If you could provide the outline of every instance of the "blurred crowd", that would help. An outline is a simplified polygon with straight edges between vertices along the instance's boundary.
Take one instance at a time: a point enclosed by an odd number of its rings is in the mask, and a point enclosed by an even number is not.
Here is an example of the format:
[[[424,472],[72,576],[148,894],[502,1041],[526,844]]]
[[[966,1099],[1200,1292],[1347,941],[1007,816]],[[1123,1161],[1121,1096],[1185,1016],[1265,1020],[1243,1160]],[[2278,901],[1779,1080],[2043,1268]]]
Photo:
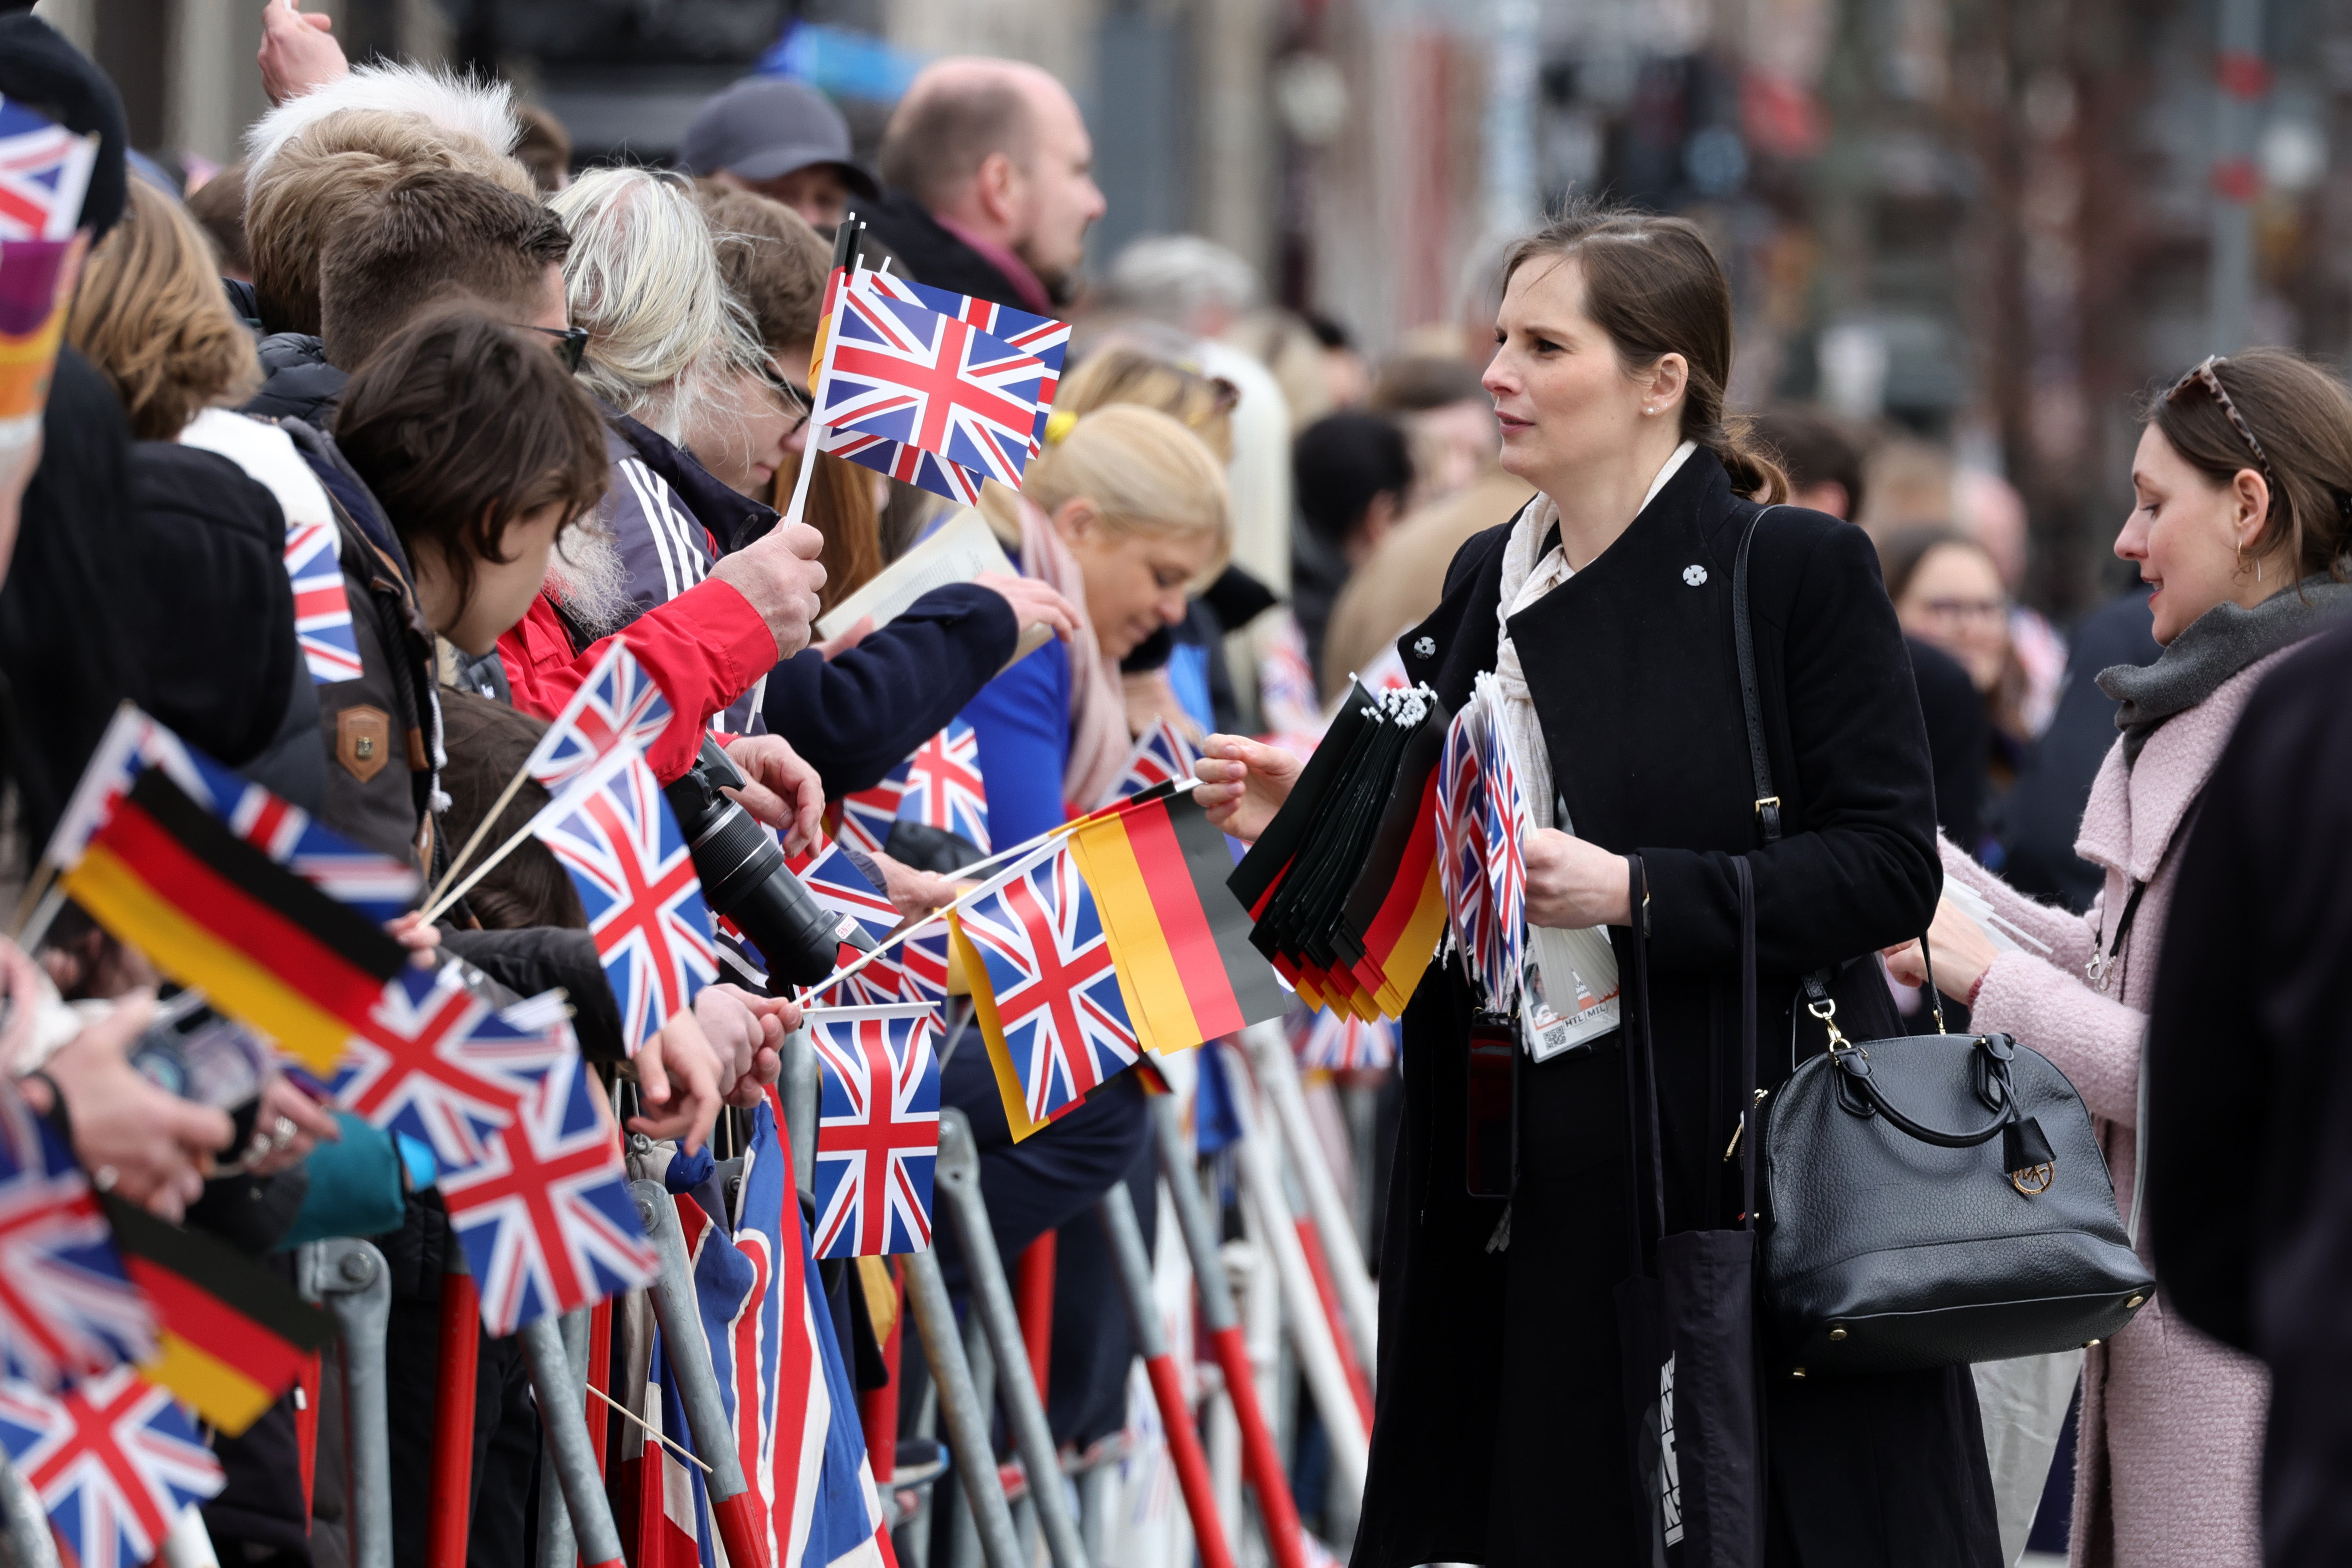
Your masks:
[[[666,784],[715,735],[749,780],[742,803],[801,850],[823,818],[959,717],[977,733],[997,841],[1024,840],[1096,804],[1155,724],[1310,746],[1349,688],[1408,685],[1396,641],[1437,608],[1457,549],[1520,511],[1536,491],[1507,471],[1483,357],[1446,331],[1374,354],[1348,323],[1279,306],[1248,260],[1197,235],[1151,236],[1089,263],[1086,237],[1107,207],[1078,106],[1045,72],[1002,60],[939,60],[914,79],[869,167],[830,100],[794,79],[749,77],[703,105],[670,168],[577,167],[562,125],[508,89],[404,64],[351,65],[320,17],[272,3],[258,57],[274,107],[227,169],[131,155],[113,84],[29,16],[0,19],[0,92],[102,140],[41,441],[10,454],[14,555],[0,604],[0,670],[8,681],[9,870],[20,888],[121,700],[339,831],[440,881],[451,847],[487,826],[502,837],[547,797],[499,787],[618,635],[684,719],[646,759]],[[1932,439],[1790,405],[1754,417],[1798,504],[1858,522],[1873,539],[1919,687],[1944,835],[2020,891],[2085,910],[2105,873],[2074,855],[2077,826],[2116,725],[2093,674],[2158,657],[2144,587],[2063,628],[2024,603],[2032,531],[2018,492]],[[929,591],[886,624],[815,625],[964,509],[814,447],[809,398],[836,229],[860,225],[866,258],[929,285],[1074,324],[1068,367],[1022,489],[990,485],[975,507],[1014,569]],[[717,986],[652,1042],[627,1041],[562,869],[528,844],[433,924],[410,917],[403,941],[453,952],[519,994],[570,990],[583,1052],[633,1083],[634,1131],[690,1147],[772,1084],[796,1007],[751,984]],[[147,1015],[129,1007],[41,1055],[33,1100],[71,1100],[75,1148],[124,1195],[268,1251],[295,1231],[299,1191],[220,1221],[227,1119],[134,1083],[124,1053]],[[1156,1178],[1132,1074],[1032,1142],[1013,1144],[982,1052],[948,1060],[944,1097],[973,1117],[998,1247],[1008,1259],[1125,1181],[1150,1229]],[[1123,1425],[1130,1347],[1088,1227],[1061,1248],[1049,1412],[1057,1438],[1082,1447]],[[223,1562],[307,1562],[308,1527],[280,1463],[290,1435],[264,1423],[209,1516]],[[517,1562],[530,1444],[517,1369],[486,1351],[473,1542],[478,1561]],[[426,1377],[446,1228],[423,1194],[403,1192],[385,1247],[395,1267],[394,1386]],[[68,910],[12,993],[100,1004],[155,985],[144,960]],[[325,679],[305,647],[281,559],[290,530],[332,532],[356,632],[348,667]],[[1360,1215],[1379,1213],[1388,1144],[1370,1111],[1394,1054],[1375,1040],[1336,1064],[1361,1101],[1354,1137],[1333,1122],[1333,1165]],[[236,1179],[255,1195],[351,1131],[280,1086],[263,1100],[276,1140]],[[970,847],[904,837],[872,860],[902,915],[938,909]],[[395,1560],[423,1562],[422,1426],[395,1422]]]

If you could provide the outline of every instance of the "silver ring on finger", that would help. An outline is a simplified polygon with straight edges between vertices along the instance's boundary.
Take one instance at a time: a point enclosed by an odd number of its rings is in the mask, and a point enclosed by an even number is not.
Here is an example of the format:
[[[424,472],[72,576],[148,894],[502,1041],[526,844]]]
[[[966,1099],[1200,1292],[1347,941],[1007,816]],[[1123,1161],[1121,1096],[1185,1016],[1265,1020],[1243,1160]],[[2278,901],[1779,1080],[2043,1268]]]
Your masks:
[[[271,1149],[282,1150],[291,1143],[299,1133],[299,1129],[290,1118],[281,1115],[275,1119],[269,1139]]]

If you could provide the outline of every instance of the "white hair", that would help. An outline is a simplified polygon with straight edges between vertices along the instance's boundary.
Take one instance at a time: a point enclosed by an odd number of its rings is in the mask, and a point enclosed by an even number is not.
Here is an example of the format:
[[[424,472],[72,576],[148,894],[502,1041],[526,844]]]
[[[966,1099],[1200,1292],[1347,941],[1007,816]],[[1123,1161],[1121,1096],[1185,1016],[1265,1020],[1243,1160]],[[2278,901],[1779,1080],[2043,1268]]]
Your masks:
[[[419,115],[442,131],[478,139],[500,154],[510,153],[521,136],[521,125],[512,108],[512,89],[505,82],[462,76],[412,62],[358,65],[345,76],[275,107],[246,132],[247,190],[257,188],[263,171],[290,139],[331,115],[346,110],[392,110]]]
[[[1105,281],[1115,303],[1160,320],[1182,324],[1205,307],[1221,307],[1238,313],[1256,305],[1262,289],[1256,271],[1239,253],[1197,234],[1139,237],[1121,250],[1110,267]]]
[[[592,392],[677,441],[696,405],[718,395],[735,373],[761,368],[766,356],[750,315],[724,287],[710,227],[677,178],[631,167],[591,170],[548,201],[572,238],[563,272],[571,321],[591,333],[582,372]]]

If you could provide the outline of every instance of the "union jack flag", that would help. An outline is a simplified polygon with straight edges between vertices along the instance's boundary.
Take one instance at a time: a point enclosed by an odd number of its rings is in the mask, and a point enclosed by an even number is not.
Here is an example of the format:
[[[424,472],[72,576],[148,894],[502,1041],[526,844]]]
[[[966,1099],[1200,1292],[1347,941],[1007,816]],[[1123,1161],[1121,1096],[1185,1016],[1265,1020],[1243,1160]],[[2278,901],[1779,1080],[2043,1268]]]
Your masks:
[[[1071,328],[1066,322],[929,286],[887,272],[866,272],[862,286],[961,321],[1039,360],[1045,368],[1036,397],[1038,409],[1030,441],[1031,458],[1042,451],[1044,436],[1065,360]],[[883,464],[868,460],[866,465],[889,471]]]
[[[872,942],[878,942],[900,923],[900,914],[883,891],[877,888],[838,843],[827,845],[799,876],[817,903],[852,920]]]
[[[1301,1069],[1345,1070],[1380,1068],[1392,1065],[1397,1057],[1394,1026],[1386,1020],[1366,1023],[1335,1002],[1318,1011],[1309,1010],[1301,1003],[1293,1003],[1286,1020],[1286,1030],[1297,1064]]]
[[[414,908],[422,886],[416,868],[404,859],[360,847],[317,822],[306,812],[197,751],[147,714],[128,706],[112,720],[85,773],[52,846],[86,841],[145,767],[160,767],[185,794],[223,819],[234,832],[311,884],[379,923]]]
[[[908,762],[905,784],[895,815],[899,818],[954,832],[987,855],[991,847],[985,781],[982,772],[977,734],[969,723],[958,718],[916,751]]]
[[[521,1324],[645,1285],[659,1266],[633,1205],[617,1142],[587,1064],[573,1050],[564,1057],[519,1107],[511,1126],[486,1135],[483,1163],[441,1179],[440,1190],[478,1285],[485,1329],[494,1337],[509,1336]]]
[[[167,1533],[188,1505],[217,1495],[225,1483],[222,1468],[184,1411],[165,1390],[120,1367],[54,1396],[16,1380],[0,1381],[0,1445],[41,1503],[57,1537],[80,1568],[140,1568],[158,1556]]]
[[[340,560],[338,531],[329,523],[289,523],[284,548],[285,567],[291,582],[297,636],[313,684],[326,684],[358,679],[363,672]]]
[[[1056,847],[1020,868],[950,918],[982,960],[996,1035],[1008,1054],[1032,1122],[1042,1122],[1073,1106],[1098,1085],[1139,1060],[1139,1048],[1094,900],[1067,848]],[[984,977],[971,976],[977,995]]]
[[[911,761],[898,763],[881,782],[865,790],[854,792],[839,801],[839,836],[869,855],[885,852],[891,827],[898,818],[900,800],[906,791]]]
[[[633,753],[617,774],[578,802],[572,813],[541,827],[539,835],[567,868],[581,899],[609,985],[620,1008],[624,1039],[631,1052],[691,1004],[702,985],[719,977],[712,922],[683,834],[648,765]]]
[[[1130,797],[1157,785],[1179,782],[1192,776],[1198,753],[1180,731],[1163,715],[1134,743],[1120,777],[1097,808]]]
[[[879,1568],[894,1560],[858,1423],[856,1394],[823,1298],[808,1231],[796,1200],[791,1156],[768,1104],[757,1107],[730,1233],[730,1216],[710,1214],[692,1195],[674,1198],[691,1261],[701,1343],[685,1353],[708,1353],[747,1481],[757,1495],[764,1561],[783,1568]],[[639,1529],[632,1561],[644,1568],[719,1568],[723,1558],[702,1474],[647,1441],[641,1458]],[[696,1447],[670,1364],[676,1352],[663,1334],[653,1342],[649,1419],[691,1452]]]
[[[587,678],[563,707],[526,761],[532,777],[549,789],[551,798],[538,818],[541,823],[572,814],[581,797],[619,766],[624,754],[641,753],[656,742],[672,721],[671,703],[619,637],[614,637]]]
[[[1482,770],[1486,710],[1475,700],[1464,704],[1452,720],[1439,763],[1438,824],[1441,889],[1455,942],[1474,973],[1484,973],[1479,955],[1486,943],[1489,921],[1485,837],[1480,820],[1486,798]]]
[[[897,967],[901,994],[906,1001],[940,1004],[947,995],[950,959],[950,931],[940,925],[909,937],[899,943]]]
[[[1501,1008],[1519,988],[1519,965],[1527,947],[1527,837],[1533,825],[1507,738],[1489,701],[1484,774],[1487,795],[1477,815],[1486,865],[1486,945],[1484,949],[1484,981],[1491,1004]]]
[[[348,1041],[338,1074],[331,1085],[337,1104],[377,1126],[428,1143],[444,1171],[467,1168],[484,1160],[484,1135],[511,1125],[519,1104],[573,1047],[563,1026],[527,1030],[505,1019],[465,984],[455,963],[432,973],[407,968],[387,984],[364,1028]]]
[[[823,1076],[814,1176],[816,1256],[828,1258],[923,1251],[930,1247],[933,1174],[940,1131],[940,1074],[930,1039],[933,1023],[929,1010],[900,1007],[901,1016],[858,1016],[848,1011],[812,1010],[807,1016],[811,1038]]]
[[[864,273],[838,291],[828,331],[817,423],[829,434],[819,447],[872,467],[871,447],[887,442],[900,449],[887,473],[952,499],[969,500],[982,479],[995,479],[1017,489],[1031,455],[1045,370],[1042,361],[956,318],[874,289]]]
[[[78,135],[16,100],[0,99],[0,241],[70,240],[79,226],[82,202],[99,148],[97,136]]]
[[[83,1173],[62,1139],[27,1107],[11,1085],[0,1088],[0,1366],[8,1377],[47,1389],[150,1354],[152,1347],[152,1326],[145,1300],[127,1278],[106,1220]]]

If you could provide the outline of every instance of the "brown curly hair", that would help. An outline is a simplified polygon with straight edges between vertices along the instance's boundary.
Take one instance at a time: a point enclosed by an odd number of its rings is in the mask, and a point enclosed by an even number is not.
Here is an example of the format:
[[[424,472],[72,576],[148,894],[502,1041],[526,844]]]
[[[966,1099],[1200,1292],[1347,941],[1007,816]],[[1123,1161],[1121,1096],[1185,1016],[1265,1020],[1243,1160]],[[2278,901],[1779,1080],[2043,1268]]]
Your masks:
[[[173,440],[197,413],[208,405],[242,402],[260,383],[260,371],[252,337],[234,312],[219,282],[216,261],[208,237],[177,203],[142,180],[131,180],[124,218],[92,249],[68,316],[67,340],[110,380],[138,439]]]
[[[593,401],[543,342],[460,303],[430,310],[389,338],[349,382],[339,406],[333,436],[340,449],[375,497],[412,556],[420,542],[430,542],[442,556],[461,595],[470,594],[476,560],[505,563],[504,540],[509,527],[548,503],[562,505],[566,527],[600,501],[610,481],[602,422]]]

